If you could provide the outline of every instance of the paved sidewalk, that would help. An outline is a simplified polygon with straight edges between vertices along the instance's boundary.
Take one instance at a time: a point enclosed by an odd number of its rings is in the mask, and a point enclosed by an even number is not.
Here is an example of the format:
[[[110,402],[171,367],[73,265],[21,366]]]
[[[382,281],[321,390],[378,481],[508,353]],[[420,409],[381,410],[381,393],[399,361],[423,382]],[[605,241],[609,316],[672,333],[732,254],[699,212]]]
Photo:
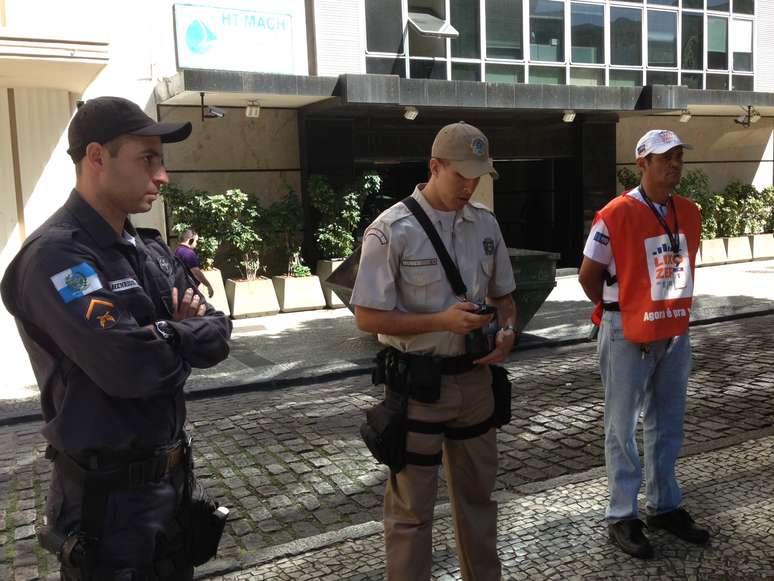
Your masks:
[[[342,380],[204,398],[189,403],[189,430],[194,438],[198,476],[209,492],[232,510],[217,560],[200,569],[200,574],[240,570],[262,561],[379,533],[386,468],[375,463],[357,434],[366,408],[378,400],[379,392],[363,375]],[[500,457],[497,491],[524,493],[526,485],[542,487],[540,483],[556,477],[573,478],[603,464],[602,423],[603,396],[595,361],[594,344],[516,352],[508,366],[514,378],[513,422],[498,434]],[[774,435],[774,344],[770,341],[774,314],[700,327],[693,329],[694,369],[689,383],[685,455],[695,455]],[[50,463],[43,458],[45,444],[39,433],[39,421],[0,427],[0,579],[32,579],[49,576],[56,566],[55,558],[38,547],[33,534],[43,520],[43,501],[50,476]],[[771,460],[771,451],[763,451],[758,459],[762,465]],[[438,502],[445,502],[447,488],[442,483]],[[597,514],[594,527],[602,522],[598,508],[588,508]],[[382,557],[375,553],[372,569]],[[347,578],[332,574],[332,579]]]
[[[629,557],[608,542],[603,518],[607,495],[606,479],[601,468],[586,472],[570,483],[548,482],[537,492],[526,487],[499,495],[498,530],[498,550],[503,566],[503,579],[536,581],[549,580],[571,581],[593,579],[660,580],[755,580],[774,579],[774,496],[774,435],[720,450],[680,460],[676,470],[685,491],[685,503],[697,521],[711,530],[713,538],[707,547],[693,546],[663,532],[647,532],[656,550],[656,559],[644,561]],[[224,576],[198,576],[207,579],[260,581],[301,580],[383,580],[385,559],[381,530],[361,538],[334,543],[321,549],[283,558]],[[432,579],[442,581],[460,580],[451,519],[446,505],[436,509]]]
[[[299,312],[235,321],[230,358],[213,368],[193,371],[185,389],[195,397],[206,397],[219,390],[267,388],[294,385],[367,373],[380,346],[373,335],[358,331],[350,311],[343,309]],[[692,315],[693,324],[718,318],[742,316],[762,312],[774,312],[774,260],[697,268],[695,300]],[[589,335],[591,307],[574,275],[557,278],[557,285],[523,333],[517,350],[542,345],[553,345],[583,341]],[[39,415],[37,387],[30,385],[23,400],[0,401],[0,426],[19,417],[33,417]]]

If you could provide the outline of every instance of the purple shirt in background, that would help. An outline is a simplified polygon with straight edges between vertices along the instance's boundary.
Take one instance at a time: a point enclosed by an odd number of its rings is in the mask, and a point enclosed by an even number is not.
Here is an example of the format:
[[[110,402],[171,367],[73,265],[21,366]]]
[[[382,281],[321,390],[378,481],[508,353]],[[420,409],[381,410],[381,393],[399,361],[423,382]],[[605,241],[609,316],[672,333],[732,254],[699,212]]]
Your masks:
[[[188,247],[183,245],[179,245],[175,250],[175,255],[184,265],[190,269],[199,267],[198,258],[196,252],[192,249]]]

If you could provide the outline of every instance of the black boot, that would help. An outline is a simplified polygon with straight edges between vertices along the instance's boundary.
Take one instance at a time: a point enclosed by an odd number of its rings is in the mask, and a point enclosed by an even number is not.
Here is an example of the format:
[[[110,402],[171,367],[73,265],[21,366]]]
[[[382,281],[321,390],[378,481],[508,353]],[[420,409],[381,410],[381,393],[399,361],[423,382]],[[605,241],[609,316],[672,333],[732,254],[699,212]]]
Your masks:
[[[647,523],[649,528],[666,530],[681,539],[687,542],[699,545],[705,545],[709,540],[710,536],[708,530],[696,526],[695,521],[684,508],[679,508],[674,510],[664,513],[647,517]]]
[[[647,537],[643,534],[642,529],[645,525],[640,519],[632,519],[617,522],[608,525],[609,538],[613,543],[617,545],[626,553],[635,557],[643,559],[648,559],[654,557],[654,551]]]

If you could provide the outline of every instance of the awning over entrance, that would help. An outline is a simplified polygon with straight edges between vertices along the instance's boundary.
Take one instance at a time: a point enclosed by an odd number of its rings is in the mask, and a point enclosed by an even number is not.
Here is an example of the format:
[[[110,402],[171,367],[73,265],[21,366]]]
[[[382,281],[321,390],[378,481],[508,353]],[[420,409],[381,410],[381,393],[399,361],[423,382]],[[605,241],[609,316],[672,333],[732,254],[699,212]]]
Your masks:
[[[24,35],[5,32],[0,37],[0,86],[22,88],[42,88],[61,89],[76,93],[82,93],[101,70],[109,62],[108,42],[44,38],[34,38]]]
[[[262,107],[297,108],[329,99],[334,96],[338,78],[334,77],[302,76],[267,73],[238,72],[209,70],[182,70],[174,76],[163,80],[156,86],[156,94],[159,104],[168,105],[200,105],[200,92],[205,92],[207,104],[225,107],[234,106],[247,106],[250,101],[258,101]]]
[[[735,91],[695,90],[680,86],[608,87],[514,84],[424,79],[406,79],[391,75],[365,75],[345,74],[338,77],[324,77],[207,70],[184,70],[158,84],[156,91],[159,102],[165,105],[198,105],[201,91],[206,92],[208,104],[224,106],[247,106],[249,100],[258,100],[263,106],[297,108],[312,105],[312,109],[350,110],[400,108],[408,106],[437,109],[474,109],[483,112],[570,110],[580,113],[611,113],[624,114],[659,113],[680,115],[687,108],[695,115],[740,115],[741,108],[752,107],[763,116],[774,116],[774,93]]]

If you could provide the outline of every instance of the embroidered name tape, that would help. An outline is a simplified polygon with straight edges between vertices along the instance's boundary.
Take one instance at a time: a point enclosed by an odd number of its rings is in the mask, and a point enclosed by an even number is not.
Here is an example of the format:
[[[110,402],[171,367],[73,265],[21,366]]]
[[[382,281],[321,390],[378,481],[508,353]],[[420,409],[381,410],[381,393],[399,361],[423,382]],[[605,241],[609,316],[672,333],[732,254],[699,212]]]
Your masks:
[[[96,272],[91,265],[84,262],[80,264],[67,269],[50,277],[50,279],[65,303],[69,303],[72,301],[85,296],[102,288],[102,284]]]
[[[129,290],[135,288],[139,288],[139,285],[137,281],[131,278],[126,278],[122,279],[116,280],[109,282],[110,290],[114,292],[121,292]]]

